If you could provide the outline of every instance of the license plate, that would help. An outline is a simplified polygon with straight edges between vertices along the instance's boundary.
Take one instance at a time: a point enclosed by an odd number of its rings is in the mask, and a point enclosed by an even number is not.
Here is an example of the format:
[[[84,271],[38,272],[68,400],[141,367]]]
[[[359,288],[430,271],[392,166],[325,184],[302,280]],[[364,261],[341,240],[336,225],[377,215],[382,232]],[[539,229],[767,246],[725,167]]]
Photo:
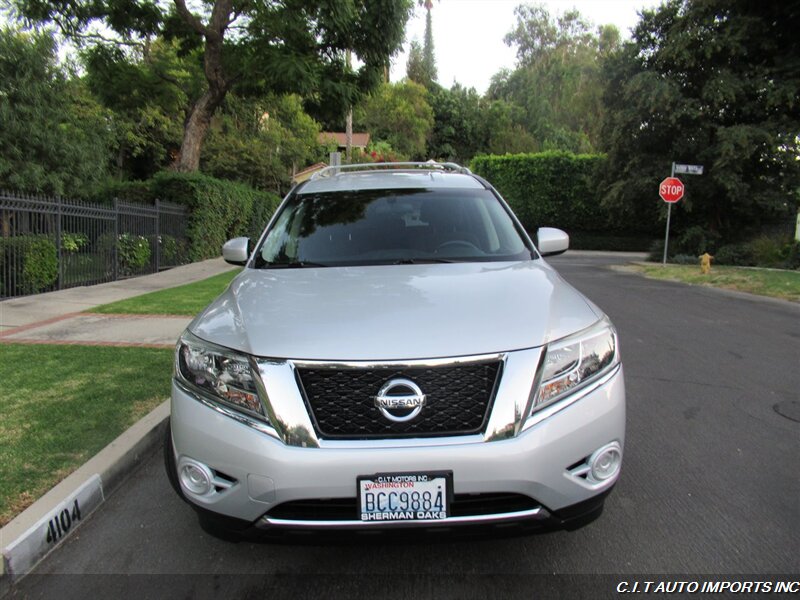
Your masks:
[[[359,509],[361,521],[413,521],[446,519],[449,515],[449,506],[452,493],[452,472],[436,472],[434,473],[392,473],[363,476],[358,477]]]

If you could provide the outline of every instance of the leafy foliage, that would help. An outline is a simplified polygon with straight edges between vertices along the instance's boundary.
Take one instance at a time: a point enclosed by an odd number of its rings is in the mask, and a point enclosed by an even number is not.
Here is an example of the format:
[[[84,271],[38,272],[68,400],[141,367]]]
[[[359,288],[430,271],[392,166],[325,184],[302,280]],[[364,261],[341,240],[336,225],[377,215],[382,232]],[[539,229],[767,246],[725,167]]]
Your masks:
[[[512,208],[526,229],[533,233],[539,226],[552,226],[561,228],[567,231],[593,231],[609,228],[624,228],[626,224],[612,221],[612,217],[596,200],[596,192],[593,182],[605,163],[605,158],[600,155],[577,155],[565,152],[552,151],[538,154],[525,154],[498,156],[479,156],[473,159],[471,165],[472,170],[491,181]]]
[[[155,197],[185,205],[191,209],[187,227],[187,236],[190,242],[188,253],[190,261],[195,261],[218,256],[223,243],[233,237],[252,234],[258,223],[264,220],[278,206],[279,198],[272,194],[255,190],[243,184],[221,180],[197,173],[185,174],[170,172],[161,172],[151,182],[151,191]],[[258,205],[255,214],[253,208]]]
[[[210,134],[202,155],[201,166],[204,172],[215,177],[240,181],[254,188],[283,192],[288,190],[292,170],[315,161],[318,152],[317,141],[320,125],[304,112],[300,97],[295,95],[269,96],[257,99],[245,99],[231,94],[227,98],[224,106],[212,123]]]
[[[272,2],[235,2],[231,0],[214,0],[202,4],[207,14],[198,14],[182,0],[169,3],[110,0],[76,0],[68,3],[55,0],[15,0],[16,7],[29,19],[56,24],[65,34],[82,43],[94,43],[97,37],[85,32],[98,24],[115,33],[117,43],[147,52],[148,41],[158,37],[174,42],[180,56],[202,57],[203,86],[187,93],[188,105],[180,151],[175,162],[178,170],[193,171],[199,168],[200,154],[212,117],[230,91],[235,90],[244,95],[299,92],[320,115],[342,114],[359,96],[379,83],[389,58],[401,45],[404,25],[412,7],[412,0],[280,0]],[[346,58],[347,51],[352,51],[362,65],[356,70],[350,67]],[[163,72],[164,80],[180,85],[180,79]]]
[[[433,112],[427,100],[427,92],[424,87],[412,81],[405,81],[395,84],[383,84],[357,107],[354,112],[354,123],[370,132],[375,139],[387,142],[399,153],[415,159],[424,159],[426,155],[426,145],[433,123]]]
[[[0,238],[0,296],[5,297],[36,293],[49,290],[56,283],[58,276],[58,262],[56,245],[51,237],[44,235],[26,235],[7,238]]]
[[[457,162],[465,163],[476,154],[486,149],[486,138],[488,132],[484,118],[484,110],[481,99],[474,88],[467,89],[455,83],[451,89],[437,88],[430,93],[431,104],[433,111],[434,119],[428,151],[428,155],[433,158]]]
[[[82,62],[86,70],[85,82],[91,91],[111,113],[111,123],[115,137],[116,176],[124,178],[146,179],[172,164],[179,151],[183,130],[182,124],[191,106],[191,99],[202,91],[202,72],[200,58],[196,52],[189,56],[182,56],[178,43],[157,39],[135,52],[127,51],[114,44],[106,43],[91,46],[81,53]]]
[[[592,152],[598,145],[603,114],[602,95],[603,85],[601,63],[605,56],[619,44],[619,32],[614,26],[602,26],[593,32],[589,23],[575,10],[568,11],[554,19],[542,5],[521,5],[516,10],[517,22],[514,28],[505,38],[507,44],[517,46],[518,65],[514,71],[502,70],[493,77],[487,96],[492,99],[501,99],[521,109],[515,119],[536,141],[535,150],[567,150],[575,152]]]
[[[118,236],[117,241],[117,250],[119,270],[120,274],[124,276],[139,274],[149,263],[151,255],[150,243],[146,237],[138,235],[123,233]]]
[[[605,74],[608,84],[605,99],[608,111],[603,138],[609,161],[605,183],[605,203],[610,209],[632,220],[654,223],[666,213],[655,192],[658,182],[668,174],[671,161],[705,165],[704,176],[685,178],[686,196],[671,214],[677,231],[696,224],[725,242],[735,242],[756,232],[764,223],[791,217],[797,210],[800,181],[800,96],[800,43],[796,34],[800,23],[800,2],[754,4],[745,0],[720,0],[688,1],[673,0],[654,10],[645,10],[631,40],[606,63]]]
[[[6,188],[59,195],[86,196],[107,177],[111,137],[106,126],[107,113],[91,98],[79,81],[69,80],[57,64],[56,48],[52,37],[45,33],[22,33],[8,28],[0,29],[0,188]]]

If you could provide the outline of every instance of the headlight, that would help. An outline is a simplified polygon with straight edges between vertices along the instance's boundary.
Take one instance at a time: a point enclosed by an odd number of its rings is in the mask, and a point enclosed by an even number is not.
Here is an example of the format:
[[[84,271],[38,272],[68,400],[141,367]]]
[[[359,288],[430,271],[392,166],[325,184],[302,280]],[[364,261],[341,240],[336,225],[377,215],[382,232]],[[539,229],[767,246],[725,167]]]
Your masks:
[[[539,384],[532,403],[533,412],[573,392],[608,371],[618,362],[616,332],[608,319],[604,318],[596,324],[585,330],[552,343],[547,346]]]
[[[256,416],[265,421],[265,408],[258,395],[248,356],[202,341],[186,331],[179,341],[176,350],[176,373],[178,377],[196,391],[213,400]]]

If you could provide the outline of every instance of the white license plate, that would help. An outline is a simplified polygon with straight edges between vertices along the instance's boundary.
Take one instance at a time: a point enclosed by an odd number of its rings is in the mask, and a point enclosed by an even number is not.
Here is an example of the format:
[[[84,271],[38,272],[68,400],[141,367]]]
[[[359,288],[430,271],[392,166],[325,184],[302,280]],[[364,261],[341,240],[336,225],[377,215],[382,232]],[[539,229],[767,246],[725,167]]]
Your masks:
[[[446,519],[449,515],[449,501],[452,494],[452,472],[437,472],[435,473],[390,473],[358,477],[359,509],[361,521],[405,521],[438,520]]]

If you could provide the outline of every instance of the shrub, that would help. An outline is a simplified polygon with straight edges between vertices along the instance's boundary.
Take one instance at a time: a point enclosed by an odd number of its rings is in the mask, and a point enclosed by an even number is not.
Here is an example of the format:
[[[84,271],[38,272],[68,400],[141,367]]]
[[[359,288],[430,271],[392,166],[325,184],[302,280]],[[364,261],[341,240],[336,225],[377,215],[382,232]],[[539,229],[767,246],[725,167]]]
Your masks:
[[[140,272],[145,266],[149,264],[151,253],[150,243],[146,237],[124,233],[119,235],[117,247],[118,255],[118,266],[120,275],[131,275]]]
[[[258,219],[262,219],[268,210],[260,204],[267,203],[274,208],[276,196],[267,192],[262,192],[239,183],[217,179],[198,173],[185,173],[163,172],[156,175],[151,181],[150,187],[154,197],[184,205],[190,210],[186,232],[189,240],[188,259],[194,261],[220,256],[222,244],[230,238],[250,234],[254,226],[253,208],[258,204],[260,213]]]
[[[774,267],[779,268],[784,266],[785,258],[783,253],[786,244],[786,240],[773,237],[762,236],[752,240],[749,244],[753,259],[756,265],[764,267]]]
[[[4,278],[0,283],[0,294],[5,297],[26,294],[30,294],[46,291],[56,283],[58,276],[58,264],[56,243],[49,237],[44,235],[26,235],[0,239],[0,274]]]
[[[698,256],[706,252],[713,253],[716,248],[719,235],[706,230],[700,226],[695,225],[688,228],[680,235],[674,243],[675,254],[676,253]]]
[[[167,234],[162,234],[158,239],[160,246],[160,261],[163,266],[173,266],[186,263],[187,259],[188,249],[186,241]]]
[[[664,240],[657,240],[652,242],[649,249],[648,254],[648,261],[655,262],[660,262],[663,260],[664,246]]]
[[[61,236],[62,251],[65,252],[74,253],[78,252],[82,249],[87,247],[89,243],[89,239],[87,235],[83,233],[62,233]]]
[[[782,250],[782,254],[784,261],[784,268],[791,269],[800,269],[800,242],[793,240],[785,244]]]
[[[719,248],[716,252],[714,262],[719,265],[742,266],[755,266],[755,261],[753,257],[752,250],[749,244],[729,244]]]
[[[669,262],[673,264],[684,265],[699,265],[699,255],[697,256],[685,254],[677,254],[669,258]],[[663,254],[662,257],[663,260]]]
[[[255,242],[259,238],[281,201],[281,199],[276,195],[268,193],[264,193],[262,198],[258,199],[254,202],[247,233],[248,237]]]
[[[105,204],[109,204],[115,199],[131,202],[135,202],[147,204],[151,204],[154,198],[149,181],[114,181],[106,186],[102,191],[97,193],[93,199],[97,202]]]

